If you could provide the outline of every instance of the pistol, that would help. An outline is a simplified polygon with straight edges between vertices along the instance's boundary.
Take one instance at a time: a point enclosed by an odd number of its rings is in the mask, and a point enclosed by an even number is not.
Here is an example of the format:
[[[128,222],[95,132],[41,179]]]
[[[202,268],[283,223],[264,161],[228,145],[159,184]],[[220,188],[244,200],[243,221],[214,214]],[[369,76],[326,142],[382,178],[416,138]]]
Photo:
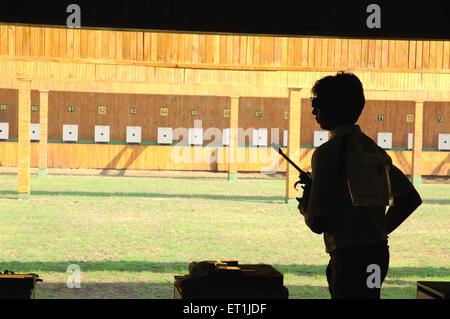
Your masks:
[[[312,180],[312,176],[310,172],[306,172],[301,169],[286,155],[285,155],[281,149],[278,144],[273,143],[272,142],[271,147],[275,150],[287,160],[289,164],[291,164],[299,173],[299,181],[298,181],[294,184],[294,188],[297,189],[297,185],[299,184],[303,185],[307,185],[311,184]],[[302,186],[303,189],[305,189],[305,186]]]

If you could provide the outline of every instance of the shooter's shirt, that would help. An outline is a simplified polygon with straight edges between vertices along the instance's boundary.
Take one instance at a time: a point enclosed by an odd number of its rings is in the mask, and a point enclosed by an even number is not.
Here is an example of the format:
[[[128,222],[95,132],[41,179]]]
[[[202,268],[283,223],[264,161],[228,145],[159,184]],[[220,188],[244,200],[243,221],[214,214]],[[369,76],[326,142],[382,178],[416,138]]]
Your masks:
[[[387,158],[392,193],[394,198],[412,192],[414,188],[406,176],[392,164],[391,158],[371,139],[363,133],[358,125],[345,125],[337,128],[333,131],[330,140],[317,148],[312,157],[312,184],[305,216],[306,223],[314,232],[322,233],[321,229],[325,228],[324,237],[327,254],[335,250],[348,247],[366,246],[385,241],[388,237],[385,232],[385,218],[386,206],[371,207],[353,206],[347,183],[347,178],[343,172],[341,156],[341,141],[345,135],[349,135],[347,150],[361,150],[368,153],[374,153],[380,151]]]

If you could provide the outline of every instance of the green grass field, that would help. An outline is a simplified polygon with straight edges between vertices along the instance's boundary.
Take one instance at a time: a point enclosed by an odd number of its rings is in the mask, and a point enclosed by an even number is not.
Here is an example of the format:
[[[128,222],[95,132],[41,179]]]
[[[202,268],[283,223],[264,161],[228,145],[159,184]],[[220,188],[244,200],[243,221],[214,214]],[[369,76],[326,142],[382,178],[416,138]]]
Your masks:
[[[0,271],[9,270],[18,273],[37,273],[45,281],[37,284],[36,298],[173,298],[173,276],[187,274],[190,261],[226,259],[238,259],[240,263],[269,263],[284,274],[284,281],[291,298],[329,298],[325,275],[325,269],[330,257],[325,253],[322,236],[311,232],[306,226],[295,205],[284,204],[285,183],[281,176],[271,177],[259,174],[249,176],[241,175],[239,181],[228,181],[225,174],[206,174],[196,177],[185,173],[144,177],[53,175],[46,177],[31,176],[31,199],[17,200],[17,176],[13,174],[0,174]],[[450,183],[423,183],[418,189],[425,203],[390,237],[390,269],[382,290],[382,298],[415,298],[417,281],[425,280],[450,281],[450,238],[449,227],[450,205]],[[70,264],[77,264],[81,270],[81,288],[68,289],[66,284],[69,273],[65,273]]]

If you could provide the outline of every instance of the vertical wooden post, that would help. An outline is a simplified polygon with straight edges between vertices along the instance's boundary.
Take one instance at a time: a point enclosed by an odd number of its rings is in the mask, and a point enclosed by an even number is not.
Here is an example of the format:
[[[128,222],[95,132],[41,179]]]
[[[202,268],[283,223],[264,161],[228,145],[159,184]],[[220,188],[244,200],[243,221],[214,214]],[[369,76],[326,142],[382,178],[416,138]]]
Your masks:
[[[413,141],[412,160],[412,183],[415,185],[421,184],[422,179],[421,178],[421,174],[422,170],[421,166],[422,160],[422,141],[423,119],[423,109],[424,101],[416,101],[415,104],[414,129]]]
[[[48,98],[49,90],[40,90],[40,104],[39,108],[40,114],[40,131],[39,154],[39,171],[38,176],[47,176],[47,160],[48,138]]]
[[[18,97],[18,199],[25,199],[30,197],[30,171],[31,153],[30,132],[31,110],[31,79],[25,78],[19,78],[16,86],[19,92]]]
[[[238,160],[237,162],[238,156],[238,127],[239,105],[239,96],[230,96],[230,130],[229,150],[228,155],[229,165],[228,180],[238,180]]]
[[[300,132],[301,110],[301,89],[289,89],[289,104],[288,127],[288,141],[287,156],[295,163],[299,163],[300,157]],[[294,185],[299,177],[299,172],[291,165],[287,163],[286,174],[286,194],[285,203],[296,203],[295,198],[299,196],[298,191],[295,190]]]

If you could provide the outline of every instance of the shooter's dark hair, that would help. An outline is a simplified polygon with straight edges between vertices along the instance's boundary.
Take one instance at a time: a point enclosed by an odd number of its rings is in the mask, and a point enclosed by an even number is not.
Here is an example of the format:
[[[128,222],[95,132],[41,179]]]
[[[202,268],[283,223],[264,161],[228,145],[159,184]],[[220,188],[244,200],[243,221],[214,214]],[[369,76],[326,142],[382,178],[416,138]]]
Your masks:
[[[317,81],[312,88],[312,95],[319,100],[319,104],[332,106],[333,107],[339,107],[341,114],[341,120],[346,124],[354,124],[360,116],[365,104],[365,100],[362,83],[357,76],[352,73],[345,73],[344,71],[340,71],[334,76],[327,76]]]

